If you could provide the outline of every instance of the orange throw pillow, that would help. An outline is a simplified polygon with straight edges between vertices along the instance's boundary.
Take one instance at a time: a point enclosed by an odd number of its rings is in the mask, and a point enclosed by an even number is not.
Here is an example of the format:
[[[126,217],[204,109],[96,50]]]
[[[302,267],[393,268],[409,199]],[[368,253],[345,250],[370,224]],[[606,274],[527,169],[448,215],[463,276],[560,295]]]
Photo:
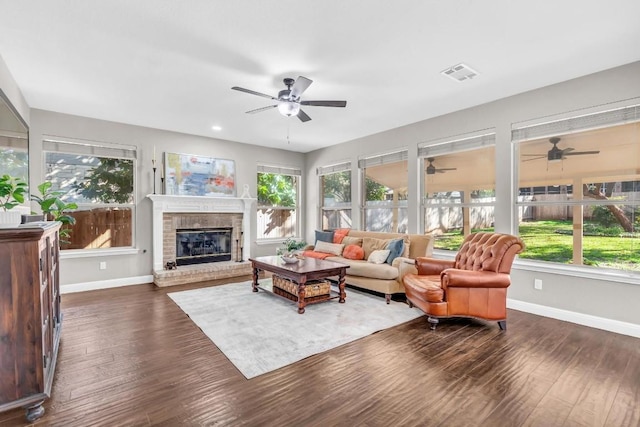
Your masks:
[[[342,255],[344,258],[354,260],[363,260],[364,258],[364,249],[357,245],[352,245],[354,244],[350,245],[347,245],[344,249]]]
[[[351,229],[346,228],[344,229],[338,229],[334,230],[333,243],[342,243],[343,238],[347,235],[350,230]]]

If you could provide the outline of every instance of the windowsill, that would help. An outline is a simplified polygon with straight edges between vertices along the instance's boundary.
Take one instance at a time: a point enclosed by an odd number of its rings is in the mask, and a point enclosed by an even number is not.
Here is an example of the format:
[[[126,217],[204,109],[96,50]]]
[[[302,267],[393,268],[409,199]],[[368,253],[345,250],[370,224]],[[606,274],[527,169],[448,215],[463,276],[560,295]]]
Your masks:
[[[514,262],[513,269],[518,270],[553,274],[597,280],[621,283],[637,285],[640,285],[640,273],[636,273],[617,270],[600,269],[593,267],[582,267],[570,265],[524,259],[517,258]],[[438,258],[454,260],[456,252],[454,251],[441,250],[435,249],[433,254]]]
[[[112,248],[108,249],[85,249],[63,250],[60,251],[60,259],[73,259],[78,258],[101,257],[117,256],[128,255],[132,255],[139,254],[142,250],[135,248]]]
[[[284,243],[287,239],[288,238],[278,238],[276,239],[266,239],[256,240],[256,245],[258,246],[275,245]],[[298,237],[294,237],[291,239],[298,241],[303,240],[302,238]]]

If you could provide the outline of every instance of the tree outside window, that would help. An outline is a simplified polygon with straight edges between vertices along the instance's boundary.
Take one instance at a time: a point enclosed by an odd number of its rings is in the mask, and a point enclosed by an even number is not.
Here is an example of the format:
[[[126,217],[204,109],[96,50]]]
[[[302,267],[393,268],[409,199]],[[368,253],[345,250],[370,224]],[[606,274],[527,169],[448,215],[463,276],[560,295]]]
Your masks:
[[[258,239],[298,237],[298,200],[300,181],[300,176],[280,173],[260,172],[257,175],[257,214],[258,225],[257,229]]]

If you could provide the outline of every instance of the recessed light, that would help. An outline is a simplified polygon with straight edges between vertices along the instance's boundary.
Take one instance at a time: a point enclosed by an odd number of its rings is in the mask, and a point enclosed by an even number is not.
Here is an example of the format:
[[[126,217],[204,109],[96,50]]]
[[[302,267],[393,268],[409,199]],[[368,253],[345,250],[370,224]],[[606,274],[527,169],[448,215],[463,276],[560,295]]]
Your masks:
[[[222,127],[220,126],[214,125],[213,127],[212,125],[212,130],[217,131],[221,131],[222,129]]]

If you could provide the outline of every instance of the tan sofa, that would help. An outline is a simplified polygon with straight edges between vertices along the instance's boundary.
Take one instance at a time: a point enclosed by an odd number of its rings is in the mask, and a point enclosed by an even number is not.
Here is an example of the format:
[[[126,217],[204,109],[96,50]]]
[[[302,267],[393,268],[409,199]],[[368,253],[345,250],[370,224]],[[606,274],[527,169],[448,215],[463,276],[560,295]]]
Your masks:
[[[348,237],[363,238],[367,237],[386,240],[402,238],[409,242],[409,249],[406,257],[401,256],[393,260],[392,264],[376,264],[370,263],[366,260],[355,260],[347,259],[341,256],[329,256],[327,260],[345,263],[351,267],[347,269],[346,284],[384,294],[388,305],[393,294],[404,293],[403,276],[409,273],[416,275],[415,258],[419,257],[432,256],[434,240],[433,235],[404,234],[361,231],[357,230],[349,230]]]

